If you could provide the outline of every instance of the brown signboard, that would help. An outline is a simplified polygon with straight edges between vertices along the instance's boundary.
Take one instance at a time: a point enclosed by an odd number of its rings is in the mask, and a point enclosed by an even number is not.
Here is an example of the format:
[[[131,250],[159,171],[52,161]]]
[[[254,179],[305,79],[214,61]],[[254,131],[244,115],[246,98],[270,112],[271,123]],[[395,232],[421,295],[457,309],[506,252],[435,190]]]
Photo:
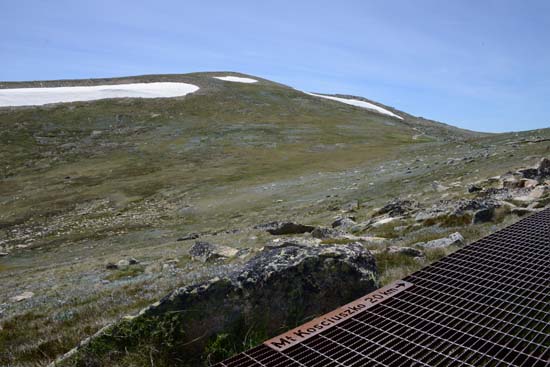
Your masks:
[[[283,334],[268,340],[263,344],[277,351],[283,351],[288,348],[332,327],[372,307],[414,285],[409,282],[401,280],[383,287],[369,294],[343,306],[331,312],[310,321]]]

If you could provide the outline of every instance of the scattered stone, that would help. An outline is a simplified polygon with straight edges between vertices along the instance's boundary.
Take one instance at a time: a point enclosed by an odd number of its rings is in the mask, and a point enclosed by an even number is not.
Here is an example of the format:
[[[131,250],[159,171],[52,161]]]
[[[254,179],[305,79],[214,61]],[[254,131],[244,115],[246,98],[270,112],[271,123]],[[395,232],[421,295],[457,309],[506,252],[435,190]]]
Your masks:
[[[502,187],[504,188],[511,189],[515,189],[520,187],[520,181],[517,177],[511,176],[513,177],[508,177],[502,180]]]
[[[197,233],[191,233],[187,235],[179,238],[175,241],[182,241],[198,239],[201,236]]]
[[[473,221],[474,224],[489,222],[493,220],[495,213],[495,209],[494,207],[490,207],[488,208],[484,208],[475,212],[474,214]]]
[[[524,169],[518,170],[518,172],[523,178],[530,179],[535,179],[539,174],[539,172],[537,168],[526,168],[528,169]]]
[[[34,295],[34,293],[29,291],[25,292],[24,292],[16,296],[11,297],[10,300],[12,302],[18,302],[32,298]]]
[[[113,263],[107,263],[106,268],[106,269],[110,270],[114,270],[118,269],[118,265]]]
[[[532,179],[528,179],[524,178],[525,179],[521,179],[520,182],[519,187],[524,188],[533,188],[535,187],[540,183],[536,180]]]
[[[190,248],[189,253],[193,260],[197,260],[203,262],[208,262],[224,258],[230,258],[235,256],[238,254],[239,250],[228,246],[213,244],[206,242],[198,241]]]
[[[546,158],[542,158],[538,166],[539,177],[542,178],[550,177],[550,159]]]
[[[125,259],[121,259],[123,260],[119,260],[116,265],[117,265],[117,269],[118,268],[128,267],[130,264],[129,260]]]
[[[377,215],[388,214],[390,217],[401,216],[417,209],[418,207],[418,202],[411,200],[407,200],[395,199],[386,204],[385,206],[378,210]]]
[[[264,229],[269,233],[273,235],[301,234],[311,232],[315,229],[315,227],[306,225],[299,224],[291,222],[273,222],[257,226],[254,228],[260,229]]]
[[[472,184],[468,186],[468,192],[471,193],[482,191],[484,189],[480,186],[475,184]]]
[[[385,217],[387,218],[377,219],[375,218],[373,223],[371,223],[371,226],[375,228],[379,227],[386,224],[391,223],[398,220],[402,219],[402,217]]]
[[[522,202],[531,202],[536,201],[542,198],[547,195],[550,191],[550,187],[548,186],[538,186],[534,188],[531,191],[525,195],[514,197],[514,200]]]
[[[429,241],[417,243],[414,245],[426,248],[441,248],[448,247],[452,245],[464,245],[464,238],[459,232],[455,232],[447,237]]]
[[[344,218],[339,218],[336,220],[331,224],[332,228],[336,228],[347,229],[352,227],[356,225],[356,223],[353,218],[347,217],[342,217]]]
[[[343,233],[338,230],[332,228],[322,227],[316,227],[311,233],[312,237],[320,239],[325,239],[338,237]]]
[[[298,246],[307,247],[319,245],[322,242],[321,239],[316,238],[302,237],[298,237],[297,238],[293,238],[280,242],[282,241],[273,242],[269,244],[267,244],[267,247],[271,247],[276,246],[274,247],[287,246]]]

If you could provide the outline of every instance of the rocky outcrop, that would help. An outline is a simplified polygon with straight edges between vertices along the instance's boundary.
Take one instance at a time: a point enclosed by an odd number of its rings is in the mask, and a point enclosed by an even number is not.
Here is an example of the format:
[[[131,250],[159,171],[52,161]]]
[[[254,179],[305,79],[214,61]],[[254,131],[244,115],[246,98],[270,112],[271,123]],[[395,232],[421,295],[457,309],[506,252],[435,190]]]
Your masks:
[[[156,354],[151,357],[158,361],[164,358],[189,361],[189,365],[204,363],[205,347],[212,344],[220,334],[238,344],[254,335],[260,335],[262,339],[299,324],[316,315],[322,314],[377,288],[377,272],[373,256],[359,242],[346,245],[328,245],[302,246],[291,244],[268,247],[227,277],[177,289],[157,303],[140,312],[137,316],[125,319],[107,328],[70,353],[68,357],[83,360],[102,358],[98,353],[108,353],[110,358],[122,358],[125,352],[138,350],[143,345],[152,346]]]
[[[272,222],[270,223],[264,224],[254,227],[257,229],[264,229],[269,233],[273,235],[278,235],[301,234],[311,232],[315,229],[315,227],[291,222]]]

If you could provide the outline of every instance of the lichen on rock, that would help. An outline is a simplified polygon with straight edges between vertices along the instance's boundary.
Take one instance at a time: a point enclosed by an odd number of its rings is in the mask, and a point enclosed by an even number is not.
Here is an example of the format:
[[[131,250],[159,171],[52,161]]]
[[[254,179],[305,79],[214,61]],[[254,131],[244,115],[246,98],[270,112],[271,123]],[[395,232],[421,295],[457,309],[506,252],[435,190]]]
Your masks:
[[[203,364],[207,359],[227,357],[227,352],[213,357],[211,345],[229,339],[231,344],[238,347],[229,352],[237,352],[239,343],[244,348],[243,340],[253,335],[261,336],[256,342],[275,335],[359,297],[376,289],[378,285],[378,275],[373,255],[359,243],[343,245],[317,245],[307,246],[291,243],[267,247],[227,277],[212,279],[203,283],[183,287],[175,290],[155,304],[143,310],[136,317],[128,317],[107,328],[72,352],[66,362],[77,361],[74,365],[87,365],[88,361],[114,362],[131,354],[140,355],[144,348],[153,354],[157,365],[177,358],[184,361],[190,366]]]

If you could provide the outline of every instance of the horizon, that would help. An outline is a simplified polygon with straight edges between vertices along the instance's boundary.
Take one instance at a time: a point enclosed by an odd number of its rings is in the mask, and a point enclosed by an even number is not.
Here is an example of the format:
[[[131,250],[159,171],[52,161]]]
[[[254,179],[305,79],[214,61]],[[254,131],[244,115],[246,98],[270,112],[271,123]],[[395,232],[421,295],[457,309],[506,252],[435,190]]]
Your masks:
[[[47,4],[32,0],[24,4],[1,4],[0,8],[6,16],[0,21],[2,32],[0,43],[5,54],[0,63],[0,81],[15,81],[104,78],[154,74],[180,74],[211,71],[232,71],[256,76],[312,92],[361,96],[408,113],[467,129],[486,132],[523,131],[550,127],[546,97],[550,93],[549,50],[543,47],[548,35],[545,25],[550,24],[550,4],[543,1],[484,2],[464,1],[459,4],[443,4],[430,0],[411,4],[403,0],[385,4],[379,1],[363,2],[353,1],[337,6],[329,2],[282,2],[258,5],[252,2],[212,3],[163,1],[161,6],[150,6],[143,2],[121,2],[114,4],[104,1],[85,4],[63,1]]]

